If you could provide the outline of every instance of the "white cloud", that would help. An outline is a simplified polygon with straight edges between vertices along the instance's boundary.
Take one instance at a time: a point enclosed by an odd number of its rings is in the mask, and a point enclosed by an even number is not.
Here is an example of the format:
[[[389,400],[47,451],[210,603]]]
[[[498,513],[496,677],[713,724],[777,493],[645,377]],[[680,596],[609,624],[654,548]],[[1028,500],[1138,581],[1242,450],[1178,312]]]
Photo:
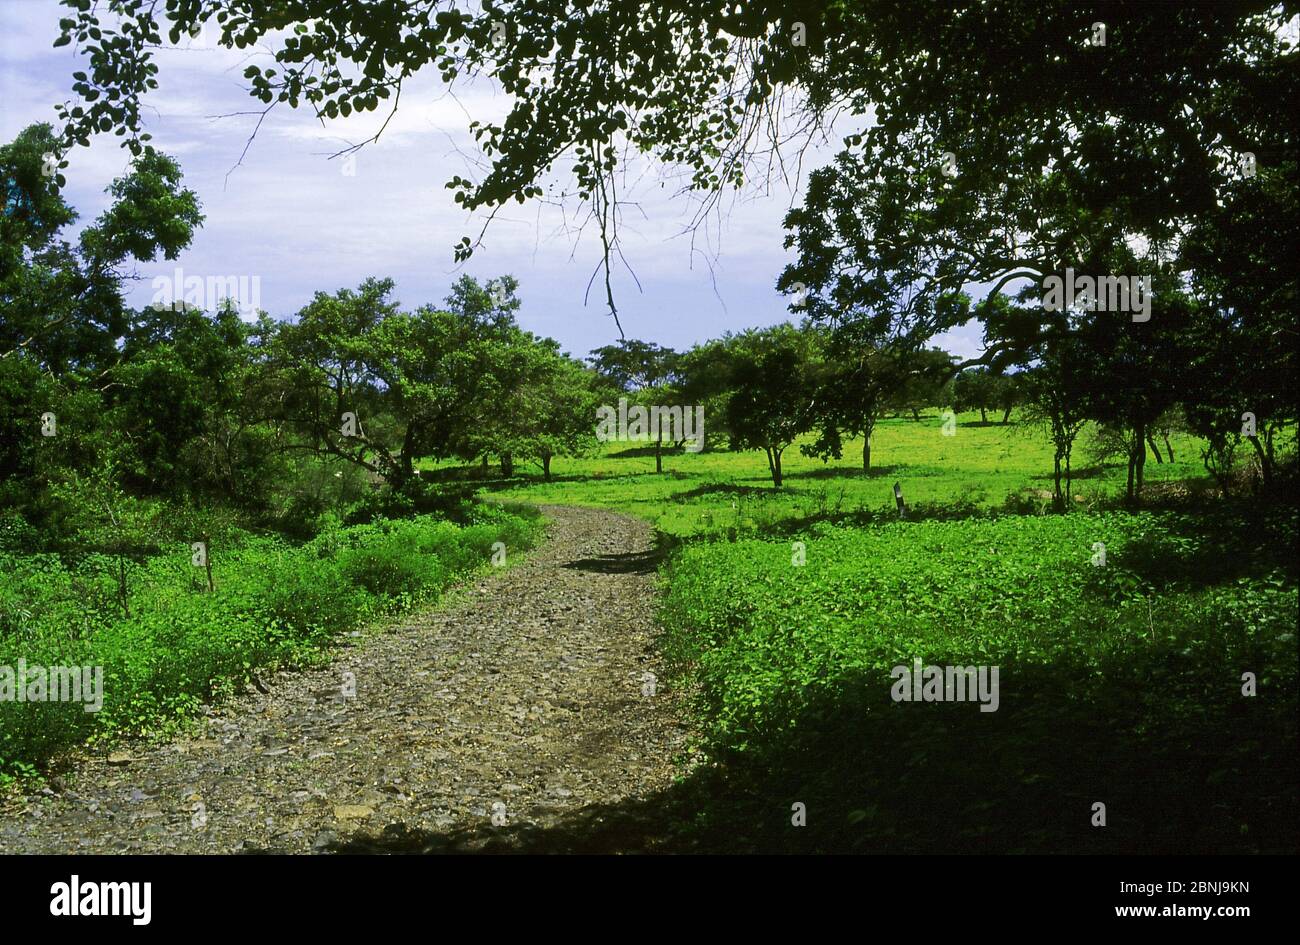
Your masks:
[[[213,49],[211,34],[206,42],[158,51],[160,88],[146,98],[146,121],[157,148],[180,159],[186,182],[202,201],[206,222],[181,260],[140,266],[147,277],[181,266],[195,274],[261,276],[263,306],[279,317],[294,313],[318,290],[332,291],[371,275],[394,275],[402,301],[409,306],[442,299],[458,271],[451,248],[463,235],[478,236],[483,217],[469,218],[444,185],[454,175],[474,177],[483,172],[468,122],[501,120],[510,101],[484,81],[462,84],[450,95],[432,72],[408,79],[399,109],[379,139],[355,154],[354,176],[345,176],[342,160],[327,155],[373,137],[388,115],[387,109],[322,123],[307,109],[273,108],[237,168],[258,116],[262,106],[247,94],[243,71],[250,62],[269,63],[266,51]],[[773,283],[788,260],[781,223],[792,197],[782,185],[766,196],[727,200],[691,237],[682,233],[698,205],[679,196],[681,178],[636,163],[627,167],[620,245],[643,283],[643,294],[621,267],[614,277],[627,333],[680,347],[721,333],[792,318]],[[481,278],[512,271],[523,282],[523,325],[558,338],[566,348],[580,353],[616,337],[599,279],[585,308],[583,298],[600,250],[593,223],[578,237],[580,207],[571,198],[564,207],[534,203],[504,207],[466,271]],[[0,133],[8,140],[33,120],[54,121],[53,103],[70,96],[71,72],[80,67],[71,50],[51,48],[61,8],[52,0],[0,4]],[[70,156],[68,199],[89,219],[107,205],[102,189],[125,169],[129,155],[109,136]],[[819,165],[838,144],[811,151],[803,169]],[[950,342],[969,351],[975,333],[958,331]],[[147,279],[131,297],[139,305],[150,301]],[[569,185],[561,166],[555,181]]]

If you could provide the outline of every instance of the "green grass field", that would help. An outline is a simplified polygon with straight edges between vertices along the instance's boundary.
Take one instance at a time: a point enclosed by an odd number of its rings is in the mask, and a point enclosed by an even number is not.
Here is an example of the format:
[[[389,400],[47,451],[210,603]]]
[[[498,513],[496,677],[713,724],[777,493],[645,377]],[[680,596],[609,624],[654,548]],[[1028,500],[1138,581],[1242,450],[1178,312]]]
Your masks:
[[[695,711],[707,763],[686,778],[673,799],[692,822],[693,843],[719,850],[1093,852],[1279,851],[1296,846],[1297,526],[1294,504],[1213,495],[1194,439],[1173,438],[1176,463],[1147,461],[1144,508],[1124,507],[1125,467],[1091,461],[1086,432],[1076,450],[1076,500],[1067,515],[1051,513],[1051,452],[1044,435],[1023,425],[973,424],[971,415],[947,438],[934,411],[920,420],[884,420],[873,443],[873,471],[863,476],[858,443],[829,465],[788,450],[786,489],[773,490],[761,452],[666,455],[664,475],[655,475],[653,453],[615,443],[600,457],[555,462],[555,480],[489,484],[493,496],[518,501],[602,506],[654,521],[670,553],[661,571],[663,647]],[[920,658],[927,665],[998,666],[1000,707],[989,713],[970,703],[893,701],[891,668]],[[910,515],[898,522],[893,483],[901,482]],[[793,802],[806,805],[807,827],[791,829]],[[1107,828],[1093,825],[1095,803],[1107,804]],[[1243,673],[1253,673],[1257,694],[1244,695]]]
[[[847,441],[842,459],[826,462],[802,455],[796,443],[784,455],[785,489],[773,490],[762,452],[676,452],[664,456],[664,475],[656,475],[653,451],[640,444],[610,443],[599,457],[553,461],[553,481],[513,485],[498,493],[499,499],[601,506],[652,520],[663,534],[677,539],[754,535],[771,528],[794,527],[805,521],[856,513],[869,517],[894,515],[893,485],[900,482],[907,505],[923,512],[935,506],[993,510],[1010,504],[1017,512],[1051,506],[1052,445],[1037,428],[1015,422],[980,424],[978,413],[959,415],[955,435],[943,436],[939,413],[930,410],[919,419],[887,419],[880,422],[873,440],[871,472],[864,476],[861,467],[861,440]],[[1099,464],[1090,460],[1087,433],[1076,447],[1073,466],[1076,505],[1087,508],[1109,503],[1124,491],[1126,471],[1122,463]],[[1173,482],[1203,483],[1206,479],[1196,439],[1181,435],[1171,438],[1176,462],[1159,464],[1148,458],[1146,484],[1154,492]]]

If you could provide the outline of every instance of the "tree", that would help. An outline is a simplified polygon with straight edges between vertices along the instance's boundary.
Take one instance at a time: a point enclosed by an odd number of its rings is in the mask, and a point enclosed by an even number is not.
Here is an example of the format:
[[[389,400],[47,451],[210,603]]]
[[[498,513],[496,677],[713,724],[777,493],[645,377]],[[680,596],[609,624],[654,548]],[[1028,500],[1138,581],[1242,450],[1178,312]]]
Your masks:
[[[1184,411],[1193,432],[1211,441],[1207,463],[1223,470],[1230,444],[1252,427],[1242,421],[1248,412],[1253,419],[1253,432],[1245,437],[1255,453],[1265,484],[1271,483],[1276,462],[1275,439],[1281,429],[1297,420],[1297,328],[1295,314],[1300,305],[1300,294],[1292,269],[1272,267],[1268,253],[1276,252],[1294,260],[1300,253],[1300,197],[1293,179],[1280,174],[1262,173],[1230,183],[1227,198],[1199,216],[1185,242],[1183,254],[1191,271],[1194,297],[1203,302],[1191,314],[1186,348],[1190,364],[1179,383]]]
[[[0,416],[5,432],[0,441],[0,499],[22,506],[32,516],[55,515],[59,500],[46,494],[50,484],[90,473],[98,456],[123,439],[106,412],[134,369],[127,366],[139,355],[130,342],[136,317],[124,303],[123,288],[130,262],[147,262],[161,256],[172,260],[187,246],[202,217],[195,194],[183,188],[180,169],[170,158],[144,146],[125,174],[110,184],[111,206],[80,233],[74,246],[59,236],[78,216],[62,198],[63,177],[56,158],[57,140],[48,124],[25,128],[12,143],[0,147],[0,175],[4,188],[4,212],[0,216]],[[50,414],[53,436],[41,436],[42,416]],[[150,406],[160,416],[174,406],[165,401]]]
[[[942,388],[941,379],[950,368],[951,358],[947,353],[934,349],[902,353],[892,348],[856,345],[846,331],[823,333],[827,351],[821,374],[824,381],[818,398],[817,439],[801,447],[804,455],[838,459],[842,454],[843,435],[862,438],[862,468],[865,473],[871,469],[871,446],[877,421],[889,410],[911,410],[915,418],[920,409],[936,402]]]
[[[1148,441],[1158,419],[1177,403],[1184,366],[1188,360],[1186,327],[1196,304],[1177,288],[1177,275],[1172,273],[1159,279],[1148,322],[1134,322],[1125,313],[1096,313],[1080,321],[1076,337],[1084,355],[1083,369],[1088,383],[1088,417],[1121,430],[1127,441],[1127,501],[1139,502],[1143,488]]]
[[[895,354],[900,372],[900,383],[887,399],[889,408],[897,412],[910,414],[913,420],[919,422],[921,411],[942,402],[947,392],[947,383],[953,371],[953,356],[935,347]]]
[[[819,335],[810,331],[801,331],[788,323],[769,328],[748,331],[731,338],[728,348],[733,360],[728,375],[732,393],[728,406],[728,422],[734,449],[764,449],[774,487],[783,486],[782,456],[786,448],[815,424],[819,407],[818,394],[823,389],[824,374]]]
[[[1045,352],[1037,366],[1025,372],[1026,420],[1045,429],[1054,447],[1053,490],[1054,503],[1058,511],[1066,511],[1072,498],[1071,479],[1071,459],[1075,442],[1086,421],[1086,396],[1077,385],[1080,374],[1074,370],[1077,359],[1074,344],[1063,340]]]
[[[987,367],[977,366],[960,372],[954,377],[952,392],[954,408],[958,411],[979,410],[982,423],[988,424],[987,412],[991,410],[1000,410],[1004,413],[1000,422],[1004,425],[1008,423],[1012,410],[1022,401],[1021,379],[1018,374],[998,373]]]
[[[1080,328],[1087,315],[1067,309],[1044,311],[1029,289],[1021,293],[1023,304],[1016,304],[1002,295],[988,297],[975,307],[985,327],[985,345],[1005,351],[1019,351],[1021,371],[1014,376],[1024,403],[1023,414],[1028,430],[1044,429],[1053,445],[1054,503],[1058,511],[1066,511],[1072,498],[1072,458],[1075,442],[1093,410],[1092,395],[1099,367],[1089,358],[1094,351],[1080,339]],[[1005,355],[997,366],[1001,369],[1007,367]]]
[[[654,343],[631,339],[624,339],[616,344],[603,346],[593,350],[587,360],[598,375],[615,391],[632,392],[671,383],[676,379],[680,355],[672,349]]]
[[[532,387],[532,415],[536,418],[537,429],[525,455],[535,456],[542,464],[544,478],[549,481],[551,477],[551,460],[556,456],[581,456],[593,452],[597,444],[593,430],[593,419],[599,398],[591,374],[573,359],[557,356],[551,360],[544,375],[538,378]]]
[[[560,353],[558,343],[548,338],[539,338],[510,324],[496,338],[487,351],[492,390],[483,415],[467,429],[467,445],[462,452],[466,458],[493,450],[503,457],[503,476],[512,476],[514,457],[534,459],[541,465],[544,477],[550,480],[552,458],[562,455],[583,455],[595,448],[594,419],[598,396],[592,374],[571,358]]]
[[[651,342],[624,339],[617,344],[603,346],[592,351],[588,361],[613,395],[630,394],[635,402],[648,410],[652,407],[686,407],[677,384],[680,378],[681,355],[672,349]],[[662,452],[665,431],[662,423],[651,431],[655,450],[656,473],[663,473]]]
[[[331,296],[319,291],[299,313],[295,323],[282,323],[268,347],[268,364],[279,390],[275,420],[282,430],[281,441],[286,449],[307,449],[319,455],[332,455],[361,466],[372,474],[386,473],[389,482],[400,487],[414,459],[412,451],[403,455],[398,445],[407,439],[386,426],[382,410],[401,394],[384,391],[381,361],[396,339],[392,328],[380,339],[381,326],[400,315],[397,304],[388,298],[393,288],[392,280],[366,279],[356,292],[344,288]]]
[[[58,175],[49,173],[58,142],[47,124],[26,128],[13,143],[0,148],[0,175],[6,184],[5,213],[0,216],[0,359],[24,355],[58,378],[76,370],[89,382],[103,383],[105,373],[121,359],[120,342],[128,327],[128,312],[122,295],[127,261],[148,262],[160,257],[173,260],[188,246],[203,218],[194,192],[182,188],[182,173],[172,158],[143,147],[125,176],[115,179],[107,190],[114,200],[108,209],[81,232],[75,246],[58,238],[60,230],[74,222],[77,215],[62,199]]]
[[[253,333],[229,300],[211,316],[193,308],[147,308],[134,316],[122,346],[122,361],[112,373],[113,383],[103,390],[103,424],[131,448],[121,456],[123,480],[134,494],[197,498],[215,497],[250,508],[266,504],[271,445],[265,431],[256,429],[259,412],[251,391],[259,371],[251,341]]]
[[[475,428],[498,409],[501,378],[490,356],[502,330],[489,322],[426,306],[406,314],[391,298],[392,280],[366,279],[358,289],[317,295],[299,314],[298,323],[282,325],[270,347],[269,359],[282,387],[280,422],[305,439],[285,441],[287,448],[304,448],[322,456],[335,456],[358,465],[400,490],[413,480],[415,460],[426,455],[441,458],[463,454]]]
[[[995,406],[1003,411],[1002,424],[1006,425],[1009,421],[1011,413],[1023,400],[1022,377],[1018,374],[1003,374],[995,376],[995,395],[994,400]]]
[[[732,435],[728,422],[728,408],[733,392],[730,382],[730,374],[734,363],[733,352],[736,336],[728,334],[719,339],[713,339],[696,345],[682,354],[678,365],[677,392],[681,403],[700,407],[708,421],[706,431],[700,431],[701,449],[709,449],[717,445],[724,435],[730,440]]]
[[[954,408],[959,412],[979,410],[982,423],[987,424],[987,411],[997,405],[998,391],[997,379],[987,367],[974,367],[958,373],[954,379],[953,388]]]

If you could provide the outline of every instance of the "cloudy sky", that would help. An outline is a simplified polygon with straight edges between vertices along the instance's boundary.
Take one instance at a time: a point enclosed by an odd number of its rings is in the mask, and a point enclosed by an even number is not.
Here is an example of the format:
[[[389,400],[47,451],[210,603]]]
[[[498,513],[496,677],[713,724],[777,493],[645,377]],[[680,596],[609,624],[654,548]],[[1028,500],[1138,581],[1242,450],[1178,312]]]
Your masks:
[[[510,272],[521,282],[521,324],[579,355],[618,338],[598,283],[583,301],[600,256],[593,228],[577,232],[574,206],[513,205],[499,215],[473,259],[459,268],[451,247],[464,235],[477,235],[482,223],[456,206],[444,185],[454,174],[474,178],[480,165],[468,124],[505,115],[510,101],[484,82],[449,93],[434,74],[418,76],[403,89],[401,107],[378,142],[366,145],[350,162],[329,155],[374,136],[387,112],[322,123],[305,110],[273,109],[240,162],[256,120],[260,105],[247,95],[243,71],[249,63],[268,64],[268,51],[228,50],[215,46],[209,35],[159,52],[160,86],[147,100],[147,124],[155,146],[179,160],[188,186],[198,194],[207,220],[178,261],[140,264],[130,300],[138,306],[152,301],[152,279],[180,267],[186,275],[260,277],[260,306],[278,318],[295,314],[317,291],[353,287],[368,275],[393,277],[398,299],[407,307],[441,300],[462,270],[480,279]],[[678,194],[679,182],[649,168],[635,168],[619,237],[641,287],[624,271],[616,272],[616,298],[626,334],[681,349],[724,332],[788,320],[787,300],[774,291],[775,280],[791,256],[782,248],[782,217],[801,197],[802,182],[732,199],[692,237],[686,228],[697,207]],[[61,6],[54,0],[0,0],[0,138],[7,142],[33,121],[55,122],[54,104],[71,98],[71,73],[85,67],[71,47],[53,48]],[[106,207],[105,187],[126,169],[129,154],[109,135],[71,154],[66,198],[88,222]],[[966,357],[979,351],[978,330],[970,326],[936,341]],[[814,167],[833,149],[826,146],[809,155]]]

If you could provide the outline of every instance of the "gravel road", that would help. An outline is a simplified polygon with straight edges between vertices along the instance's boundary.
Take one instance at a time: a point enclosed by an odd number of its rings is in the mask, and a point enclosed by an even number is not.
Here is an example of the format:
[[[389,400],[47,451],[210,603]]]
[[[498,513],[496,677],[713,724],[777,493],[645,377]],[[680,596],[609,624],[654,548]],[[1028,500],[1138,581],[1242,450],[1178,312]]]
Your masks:
[[[666,692],[653,646],[655,561],[649,524],[601,510],[547,507],[548,539],[533,553],[450,594],[436,607],[346,641],[327,667],[269,677],[263,687],[213,709],[200,730],[169,744],[132,746],[73,758],[42,793],[10,798],[0,806],[0,852],[130,853],[555,851],[580,850],[654,851],[666,837],[653,799],[668,791],[689,737],[673,694]]]

